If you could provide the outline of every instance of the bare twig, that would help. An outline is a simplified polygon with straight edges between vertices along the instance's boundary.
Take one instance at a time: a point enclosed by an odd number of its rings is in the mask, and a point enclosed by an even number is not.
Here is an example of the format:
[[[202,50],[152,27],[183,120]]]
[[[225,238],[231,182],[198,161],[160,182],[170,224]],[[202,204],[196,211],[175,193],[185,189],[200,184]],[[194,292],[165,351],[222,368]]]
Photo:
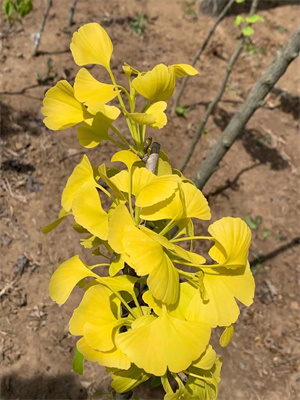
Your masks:
[[[19,278],[19,276],[17,277],[12,281],[4,286],[2,290],[0,292],[0,298],[10,289],[12,288]]]
[[[234,53],[231,58],[226,70],[226,72],[223,78],[219,91],[213,101],[211,101],[201,122],[196,134],[193,139],[187,154],[180,168],[181,171],[183,171],[187,165],[195,149],[195,147],[202,135],[203,131],[210,116],[223,95],[227,85],[228,80],[231,74],[233,68],[243,49],[244,43],[244,37],[239,42],[239,43]]]
[[[73,0],[70,10],[68,20],[68,25],[70,28],[73,23],[73,19],[76,7],[78,0]]]
[[[209,117],[211,115],[224,93],[227,85],[228,80],[230,76],[234,66],[236,63],[243,49],[244,45],[245,38],[242,34],[242,36],[238,43],[237,47],[230,60],[225,73],[222,81],[221,86],[216,96],[213,100],[209,105],[203,119],[202,120],[195,136],[192,142],[184,160],[180,168],[181,171],[183,171],[187,165],[194,152],[196,146],[198,142],[201,137]],[[250,12],[249,11],[249,16],[255,14],[259,0],[253,0]]]
[[[220,162],[232,145],[242,132],[247,123],[257,109],[264,105],[264,99],[287,69],[290,63],[298,57],[300,49],[300,25],[275,58],[273,62],[254,85],[243,105],[239,108],[222,134],[216,145],[212,148],[210,152],[195,175],[194,182],[199,189],[202,189],[210,177],[218,168]]]
[[[48,0],[47,8],[46,9],[44,13],[42,22],[40,28],[39,32],[35,36],[34,51],[33,53],[35,57],[38,53],[38,50],[42,36],[45,26],[50,10],[53,4],[53,0]]]
[[[194,66],[199,59],[203,52],[207,46],[216,29],[219,24],[224,18],[236,0],[229,0],[217,18],[214,24],[210,30],[201,47],[196,54],[193,60],[191,65]],[[186,76],[183,80],[180,87],[177,95],[175,101],[174,107],[174,111],[175,111],[177,106],[179,105],[180,99],[187,84],[189,77],[190,76]]]

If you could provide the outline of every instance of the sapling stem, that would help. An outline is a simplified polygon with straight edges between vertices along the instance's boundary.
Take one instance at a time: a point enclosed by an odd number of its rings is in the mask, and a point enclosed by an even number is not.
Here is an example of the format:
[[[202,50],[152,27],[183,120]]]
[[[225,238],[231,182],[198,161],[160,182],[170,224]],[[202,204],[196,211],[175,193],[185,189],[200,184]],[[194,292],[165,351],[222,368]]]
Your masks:
[[[191,64],[194,67],[196,63],[200,58],[203,52],[206,48],[217,27],[219,24],[224,18],[236,0],[229,0],[217,18],[214,24],[210,30],[202,45],[196,54]],[[187,84],[188,80],[191,76],[186,76],[183,80],[179,90],[176,98],[175,101],[173,109],[175,111],[178,105],[180,104],[180,100]]]
[[[47,7],[44,13],[42,22],[40,28],[39,32],[36,34],[34,44],[34,49],[33,54],[35,57],[38,53],[38,50],[42,36],[45,26],[50,10],[53,4],[53,0],[48,0]]]
[[[73,23],[73,19],[76,7],[78,0],[73,0],[72,4],[71,4],[68,20],[68,26],[71,27]]]
[[[207,122],[210,116],[221,99],[226,89],[228,80],[237,61],[239,57],[242,52],[244,46],[245,38],[243,34],[239,41],[235,51],[231,57],[225,73],[222,80],[221,85],[218,92],[215,97],[210,103],[204,116],[201,122],[196,134],[193,139],[187,154],[180,168],[180,171],[184,171],[195,150],[197,144],[201,137]],[[253,0],[249,14],[251,16],[255,14],[258,4],[259,0]]]

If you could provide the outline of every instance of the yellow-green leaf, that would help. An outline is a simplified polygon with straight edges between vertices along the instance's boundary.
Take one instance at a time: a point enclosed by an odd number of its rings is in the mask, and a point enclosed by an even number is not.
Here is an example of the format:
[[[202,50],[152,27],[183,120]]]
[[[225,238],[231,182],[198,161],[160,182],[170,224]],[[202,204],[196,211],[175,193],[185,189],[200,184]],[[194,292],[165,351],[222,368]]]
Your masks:
[[[68,212],[72,207],[72,203],[75,196],[79,189],[84,185],[88,183],[92,183],[96,185],[94,178],[93,168],[92,167],[87,156],[85,154],[82,159],[78,165],[74,169],[67,182],[66,186],[63,191],[61,203],[63,208]]]
[[[66,80],[61,80],[53,87],[47,91],[43,103],[43,107],[41,110],[42,114],[46,117],[43,121],[47,128],[54,130],[63,130],[71,127],[81,122],[90,116],[84,106],[74,96],[74,90],[70,84]]]
[[[113,49],[113,46],[111,41],[105,30],[97,23],[90,23],[82,26],[78,31],[74,33],[70,47],[74,60],[77,65],[81,66],[89,64],[96,64],[104,66],[108,71],[110,68],[110,61]]]
[[[219,342],[222,347],[227,347],[233,337],[234,333],[234,324],[231,324],[231,325],[225,328],[220,338]]]
[[[61,264],[53,274],[50,281],[49,290],[50,296],[53,300],[59,304],[63,304],[68,298],[73,289],[79,281],[87,277],[97,277],[97,275],[88,269],[84,263],[80,259],[78,255],[76,255]]]
[[[93,110],[99,111],[99,107],[105,106],[104,105],[116,97],[120,91],[115,89],[115,85],[101,83],[93,77],[87,69],[81,68],[78,72],[75,79],[74,88],[74,92],[76,99],[82,102]]]
[[[85,228],[94,235],[100,238],[100,239],[107,240],[108,234],[108,215],[103,209],[101,203],[99,194],[93,183],[85,185],[77,192],[72,204],[73,212],[74,217],[76,222]]]

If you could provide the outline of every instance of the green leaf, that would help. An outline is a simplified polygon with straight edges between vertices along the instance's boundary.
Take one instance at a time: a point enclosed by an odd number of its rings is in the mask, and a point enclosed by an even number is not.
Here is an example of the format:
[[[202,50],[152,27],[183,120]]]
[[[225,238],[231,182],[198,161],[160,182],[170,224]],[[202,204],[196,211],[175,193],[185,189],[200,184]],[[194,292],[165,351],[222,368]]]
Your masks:
[[[15,5],[9,0],[5,0],[2,4],[2,9],[4,12],[8,20],[11,21],[12,19],[13,12],[15,11]]]
[[[265,238],[269,237],[270,233],[269,229],[265,229],[263,232],[263,238]]]
[[[185,108],[181,106],[177,106],[175,110],[176,114],[179,116],[185,117],[186,115],[186,110]]]
[[[243,23],[245,19],[240,15],[238,15],[235,20],[234,25],[236,27],[240,26],[241,24],[242,23]]]
[[[236,3],[241,4],[239,3],[244,3],[246,1],[244,0],[236,0]]]
[[[253,24],[257,22],[264,22],[264,18],[261,16],[257,14],[254,14],[254,15],[247,17],[246,16],[246,20],[249,24]]]
[[[247,26],[243,28],[242,31],[243,35],[247,37],[248,37],[254,34],[254,32],[255,32],[253,28],[249,26]]]
[[[253,219],[249,216],[245,216],[243,219],[249,227],[249,228],[254,230],[257,229],[258,226],[257,225]]]
[[[257,227],[259,227],[262,223],[262,217],[260,216],[256,216],[255,220],[254,220]]]
[[[74,355],[72,364],[73,368],[73,370],[81,375],[83,374],[84,370],[84,358],[82,354],[78,351],[77,347],[75,347],[74,350]]]

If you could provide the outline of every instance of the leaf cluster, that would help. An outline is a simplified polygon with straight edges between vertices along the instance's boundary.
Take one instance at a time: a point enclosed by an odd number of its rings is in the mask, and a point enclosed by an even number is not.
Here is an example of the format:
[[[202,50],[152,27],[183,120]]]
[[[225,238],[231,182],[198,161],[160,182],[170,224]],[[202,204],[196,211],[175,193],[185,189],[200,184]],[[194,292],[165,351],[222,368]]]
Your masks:
[[[15,20],[20,21],[33,10],[33,0],[4,0],[2,4],[2,9],[8,21],[11,23]]]

